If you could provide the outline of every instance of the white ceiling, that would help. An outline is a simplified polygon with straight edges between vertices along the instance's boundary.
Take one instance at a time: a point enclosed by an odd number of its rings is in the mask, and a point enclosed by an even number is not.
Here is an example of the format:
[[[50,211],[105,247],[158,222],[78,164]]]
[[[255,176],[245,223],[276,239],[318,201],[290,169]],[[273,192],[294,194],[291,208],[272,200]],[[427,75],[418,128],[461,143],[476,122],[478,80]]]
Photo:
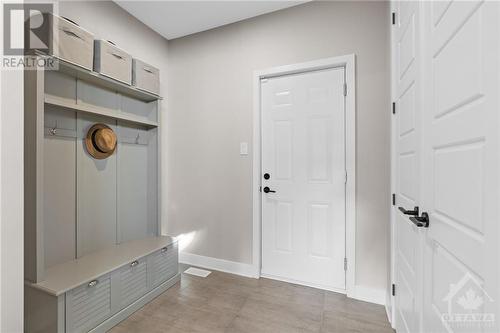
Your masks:
[[[163,36],[168,39],[172,39],[207,30],[267,13],[304,3],[311,0],[301,1],[205,1],[137,1],[115,0],[116,3],[145,24]]]

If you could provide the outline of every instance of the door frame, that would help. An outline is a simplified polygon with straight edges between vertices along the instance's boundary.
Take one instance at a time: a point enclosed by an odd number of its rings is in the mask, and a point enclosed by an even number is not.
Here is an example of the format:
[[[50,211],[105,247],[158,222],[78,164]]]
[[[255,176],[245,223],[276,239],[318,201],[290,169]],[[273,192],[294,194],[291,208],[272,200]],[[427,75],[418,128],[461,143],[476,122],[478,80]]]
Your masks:
[[[389,276],[390,286],[388,286],[388,290],[386,302],[386,310],[392,328],[395,329],[396,325],[396,307],[395,296],[392,289],[396,284],[395,280],[396,266],[395,268],[396,252],[396,204],[391,197],[390,212],[390,223],[389,256],[390,260],[389,267]],[[395,43],[397,37],[395,31],[396,24],[392,24],[390,28],[390,92],[391,104],[394,108],[397,95],[397,76],[396,50]],[[397,126],[395,114],[393,109],[391,116],[390,151],[390,186],[391,196],[396,195],[396,150]],[[397,5],[397,1],[391,0],[389,9],[390,13],[399,16]]]
[[[344,67],[345,75],[345,82],[347,86],[347,95],[345,99],[345,144],[347,180],[346,184],[345,245],[345,254],[347,261],[347,269],[345,273],[346,281],[344,293],[351,297],[355,297],[355,264],[356,198],[356,120],[355,108],[356,96],[355,65],[355,54],[328,58],[254,71],[253,78],[253,178],[252,182],[253,214],[253,257],[252,264],[255,278],[259,278],[261,274],[262,242],[261,225],[262,221],[261,198],[261,154],[262,150],[261,129],[261,96],[260,91],[261,79],[292,74],[302,73],[325,69]]]

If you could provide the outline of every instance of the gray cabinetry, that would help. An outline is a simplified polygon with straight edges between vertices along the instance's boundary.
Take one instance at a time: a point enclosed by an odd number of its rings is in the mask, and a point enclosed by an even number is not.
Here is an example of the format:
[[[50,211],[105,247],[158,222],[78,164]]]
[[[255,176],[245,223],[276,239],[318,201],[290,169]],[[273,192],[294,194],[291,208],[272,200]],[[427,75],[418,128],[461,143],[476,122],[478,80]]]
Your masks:
[[[119,280],[120,286],[119,290],[120,300],[120,307],[124,307],[138,299],[148,291],[148,266],[146,258],[142,258],[132,262],[119,270]]]
[[[30,310],[25,313],[27,332],[71,333],[76,332],[103,332],[114,325],[180,280],[178,269],[177,254],[178,249],[177,242],[169,236],[159,236],[123,243],[101,251],[97,251],[80,259],[56,265],[47,270],[45,281],[34,284],[28,284],[26,294],[29,300],[27,306]]]
[[[46,108],[44,120],[43,169],[43,217],[44,223],[43,227],[44,243],[44,263],[46,268],[71,260],[75,258],[76,240],[76,148],[76,113],[70,110],[58,108],[50,106]]]
[[[43,73],[45,77],[45,86],[44,93],[45,95],[63,102],[69,103],[76,100],[76,95],[77,87],[76,89],[77,80],[73,76],[63,73],[56,71],[45,71]]]
[[[116,94],[114,91],[99,87],[87,82],[78,80],[77,83],[77,97],[76,104],[86,107],[93,108],[97,111],[101,110],[105,112],[108,111],[112,114],[117,113],[119,102],[120,95]]]
[[[126,96],[122,96],[120,100],[120,110],[121,114],[130,116],[147,121],[157,121],[156,102],[150,102],[138,100],[134,98]]]
[[[66,293],[66,332],[87,332],[98,324],[102,322],[112,314],[113,307],[111,274],[97,278],[89,282]]]
[[[77,155],[76,154],[77,167],[77,256],[80,257],[84,255],[110,246],[116,243],[116,215],[117,195],[116,188],[117,184],[116,171],[116,153],[105,159],[97,160],[91,157],[86,150],[84,146],[84,138],[89,128],[96,123],[104,123],[112,128],[116,131],[115,121],[110,121],[104,117],[100,117],[93,115],[79,115],[78,128]]]
[[[160,250],[152,254],[149,259],[151,267],[151,285],[153,288],[157,286],[178,273],[178,254],[177,243],[175,243],[163,248]]]
[[[111,79],[100,74],[57,59],[59,68],[48,70],[41,69],[25,71],[25,205],[25,332],[105,332],[179,280],[177,242],[170,237],[161,235],[159,209],[159,96]],[[105,124],[116,133],[117,145],[112,154],[103,159],[95,158],[88,153],[85,142],[88,129],[97,123]]]
[[[119,242],[158,234],[158,185],[157,176],[158,172],[157,147],[157,131],[153,129],[148,130],[141,126],[119,122],[117,131],[120,148],[116,153],[118,161],[117,170],[118,186],[117,190],[118,200],[117,206],[118,218],[118,232]]]

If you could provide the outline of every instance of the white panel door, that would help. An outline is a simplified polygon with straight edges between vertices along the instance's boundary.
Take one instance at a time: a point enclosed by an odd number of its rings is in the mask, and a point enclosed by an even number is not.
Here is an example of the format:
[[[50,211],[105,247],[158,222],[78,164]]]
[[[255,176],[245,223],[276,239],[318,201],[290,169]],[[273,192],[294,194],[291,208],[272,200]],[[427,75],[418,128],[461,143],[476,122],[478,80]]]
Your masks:
[[[430,216],[425,249],[424,332],[499,332],[499,252],[499,173],[500,65],[500,6],[498,2],[437,2],[426,4],[425,45],[426,102],[423,127],[423,186],[422,207]]]
[[[333,290],[345,290],[344,258],[345,254],[345,125],[344,68],[329,69],[271,78],[261,82],[262,141],[262,275]],[[268,189],[275,192],[264,193]]]
[[[396,6],[396,22],[393,33],[394,62],[395,66],[394,76],[395,114],[395,185],[396,197],[394,230],[395,234],[395,255],[394,280],[396,285],[395,306],[395,326],[398,332],[418,332],[420,328],[420,314],[422,275],[421,254],[422,250],[422,231],[410,219],[412,213],[419,204],[420,198],[419,178],[420,174],[420,143],[419,138],[421,131],[421,104],[422,98],[420,70],[421,66],[421,61],[419,45],[420,32],[421,6],[419,2],[397,1]]]

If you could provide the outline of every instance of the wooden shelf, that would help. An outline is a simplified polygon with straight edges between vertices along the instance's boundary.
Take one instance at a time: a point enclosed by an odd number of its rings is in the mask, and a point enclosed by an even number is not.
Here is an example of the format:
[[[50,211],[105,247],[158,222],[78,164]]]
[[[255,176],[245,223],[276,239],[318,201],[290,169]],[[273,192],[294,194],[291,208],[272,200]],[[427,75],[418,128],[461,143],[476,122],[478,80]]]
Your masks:
[[[48,268],[45,272],[43,281],[36,283],[28,283],[33,287],[44,291],[55,296],[58,296],[66,292],[103,275],[113,271],[131,262],[137,260],[176,242],[175,239],[169,236],[158,236],[122,243],[103,250],[92,253],[77,259]]]
[[[45,55],[39,55],[41,56],[53,58],[58,66],[58,71],[69,75],[103,88],[126,95],[130,96],[143,101],[150,102],[163,99],[162,97],[152,93],[138,89],[136,87],[120,82],[101,74],[70,63],[58,58]]]
[[[44,97],[44,103],[65,108],[69,108],[77,111],[94,114],[100,115],[116,119],[122,120],[128,122],[145,126],[148,128],[153,128],[158,127],[158,123],[156,121],[152,121],[131,115],[121,113],[116,110],[109,110],[102,108],[96,107],[90,106],[92,105],[79,104],[46,94]]]

